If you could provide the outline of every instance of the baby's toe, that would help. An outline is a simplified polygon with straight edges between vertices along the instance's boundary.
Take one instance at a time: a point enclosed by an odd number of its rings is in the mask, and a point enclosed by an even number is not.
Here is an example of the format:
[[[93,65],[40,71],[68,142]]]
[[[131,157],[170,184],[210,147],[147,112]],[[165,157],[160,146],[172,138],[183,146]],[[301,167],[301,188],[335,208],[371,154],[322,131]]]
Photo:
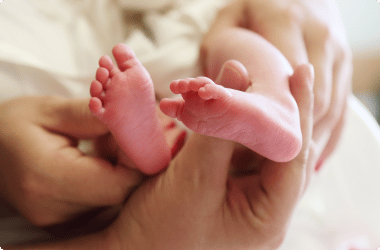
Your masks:
[[[105,68],[101,67],[97,69],[96,74],[96,80],[97,80],[104,85],[108,81],[109,77],[109,71]]]
[[[93,97],[97,97],[98,99],[101,95],[103,91],[103,86],[99,81],[95,80],[91,83],[90,90],[90,95]]]
[[[186,92],[190,91],[189,84],[189,79],[183,79],[185,80],[180,80],[178,83],[178,89],[180,93],[188,93]]]
[[[100,118],[104,110],[102,103],[100,99],[96,97],[92,97],[89,102],[89,108],[92,113],[93,114],[99,118]]]
[[[112,59],[110,57],[106,55],[102,56],[99,60],[99,66],[105,68],[109,71],[111,71],[114,66]]]

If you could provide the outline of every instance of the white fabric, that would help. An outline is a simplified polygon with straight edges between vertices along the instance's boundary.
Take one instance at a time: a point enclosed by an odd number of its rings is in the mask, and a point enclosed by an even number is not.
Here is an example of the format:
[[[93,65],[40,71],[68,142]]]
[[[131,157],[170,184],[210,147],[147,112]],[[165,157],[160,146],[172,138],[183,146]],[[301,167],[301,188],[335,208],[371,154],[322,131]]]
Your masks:
[[[347,120],[341,140],[335,152],[328,160],[311,184],[301,201],[295,213],[287,238],[281,250],[295,249],[326,250],[334,249],[339,250],[354,248],[361,249],[377,249],[380,245],[380,131],[379,126],[366,108],[355,97],[350,98]]]
[[[168,84],[173,79],[199,75],[198,50],[202,35],[206,32],[218,9],[223,6],[225,0],[122,0],[118,1],[106,0],[33,0],[7,0],[0,4],[0,101],[22,95],[54,94],[69,97],[79,97],[88,96],[89,85],[97,67],[97,62],[101,55],[110,53],[112,46],[120,42],[125,42],[131,46],[151,74],[157,91],[162,96],[170,96]],[[347,249],[351,247],[369,246],[373,248],[380,246],[380,156],[380,134],[378,125],[361,104],[355,99],[351,97],[348,112],[347,124],[337,150],[311,184],[296,210],[285,242],[281,249],[297,250],[302,249]],[[29,235],[25,235],[25,228],[16,215],[13,213],[0,220],[0,235],[20,235],[17,239],[6,239],[0,236],[0,245],[42,236],[40,231],[28,231]],[[124,10],[129,17],[131,12],[142,17],[147,29],[142,29],[143,25],[123,16]]]

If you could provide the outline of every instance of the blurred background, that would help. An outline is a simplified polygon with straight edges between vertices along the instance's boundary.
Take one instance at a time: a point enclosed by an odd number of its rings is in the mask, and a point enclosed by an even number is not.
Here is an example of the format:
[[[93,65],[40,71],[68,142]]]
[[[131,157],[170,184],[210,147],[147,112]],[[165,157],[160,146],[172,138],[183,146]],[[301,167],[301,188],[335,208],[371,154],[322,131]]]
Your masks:
[[[353,63],[354,67],[353,76],[353,92],[367,107],[377,119],[378,123],[380,120],[380,4],[375,0],[336,0],[336,1],[340,8],[348,39],[352,49],[353,55]]]

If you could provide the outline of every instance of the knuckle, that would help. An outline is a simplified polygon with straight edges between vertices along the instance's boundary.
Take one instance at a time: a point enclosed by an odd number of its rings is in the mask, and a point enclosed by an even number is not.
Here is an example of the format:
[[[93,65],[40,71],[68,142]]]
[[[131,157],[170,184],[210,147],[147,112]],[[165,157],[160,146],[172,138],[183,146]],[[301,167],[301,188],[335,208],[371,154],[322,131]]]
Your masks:
[[[301,21],[303,16],[303,11],[301,7],[297,4],[295,3],[293,3],[291,4],[282,10],[282,14],[283,20],[284,20],[288,23],[292,23],[296,22],[297,23]]]
[[[284,227],[274,226],[272,226],[270,230],[266,235],[265,240],[264,238],[265,245],[269,246],[270,245],[272,249],[278,249],[283,243],[285,239],[286,233],[286,231]]]
[[[324,23],[320,22],[316,22],[315,24],[315,28],[312,35],[312,40],[311,42],[315,45],[322,48],[322,49],[326,51],[332,46],[333,40],[333,35],[330,27]]]
[[[315,46],[320,47],[321,47],[325,50],[326,50],[330,47],[328,46],[332,46],[334,42],[334,37],[335,37],[331,27],[326,21],[315,18],[316,19],[312,19],[311,23],[309,24],[309,28],[306,32],[310,38],[309,42]]]
[[[347,62],[351,62],[352,60],[352,52],[349,46],[340,44],[338,44],[336,50],[336,62],[337,64],[341,64]]]
[[[320,23],[317,27],[317,34],[320,40],[325,41],[327,42],[332,40],[332,32],[330,27],[324,23]]]

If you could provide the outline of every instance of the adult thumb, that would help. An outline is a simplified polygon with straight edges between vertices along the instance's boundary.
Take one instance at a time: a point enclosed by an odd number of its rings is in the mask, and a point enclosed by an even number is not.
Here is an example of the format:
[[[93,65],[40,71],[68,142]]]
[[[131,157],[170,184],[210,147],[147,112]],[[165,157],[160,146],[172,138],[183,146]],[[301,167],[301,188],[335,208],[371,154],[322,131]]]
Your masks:
[[[190,187],[190,190],[186,190],[186,192],[196,191],[195,195],[211,197],[217,196],[215,192],[224,193],[226,186],[229,168],[234,146],[233,142],[221,139],[193,133],[189,138],[184,146],[178,154],[169,165],[167,172],[169,176],[173,176],[176,187]],[[185,183],[190,185],[182,185]]]
[[[88,107],[89,99],[85,98],[81,99],[70,99],[58,97],[52,97],[45,100],[45,108],[43,109],[42,120],[41,122],[43,126],[55,132],[62,133],[79,139],[92,138],[102,135],[108,132],[107,127],[92,114]]]

